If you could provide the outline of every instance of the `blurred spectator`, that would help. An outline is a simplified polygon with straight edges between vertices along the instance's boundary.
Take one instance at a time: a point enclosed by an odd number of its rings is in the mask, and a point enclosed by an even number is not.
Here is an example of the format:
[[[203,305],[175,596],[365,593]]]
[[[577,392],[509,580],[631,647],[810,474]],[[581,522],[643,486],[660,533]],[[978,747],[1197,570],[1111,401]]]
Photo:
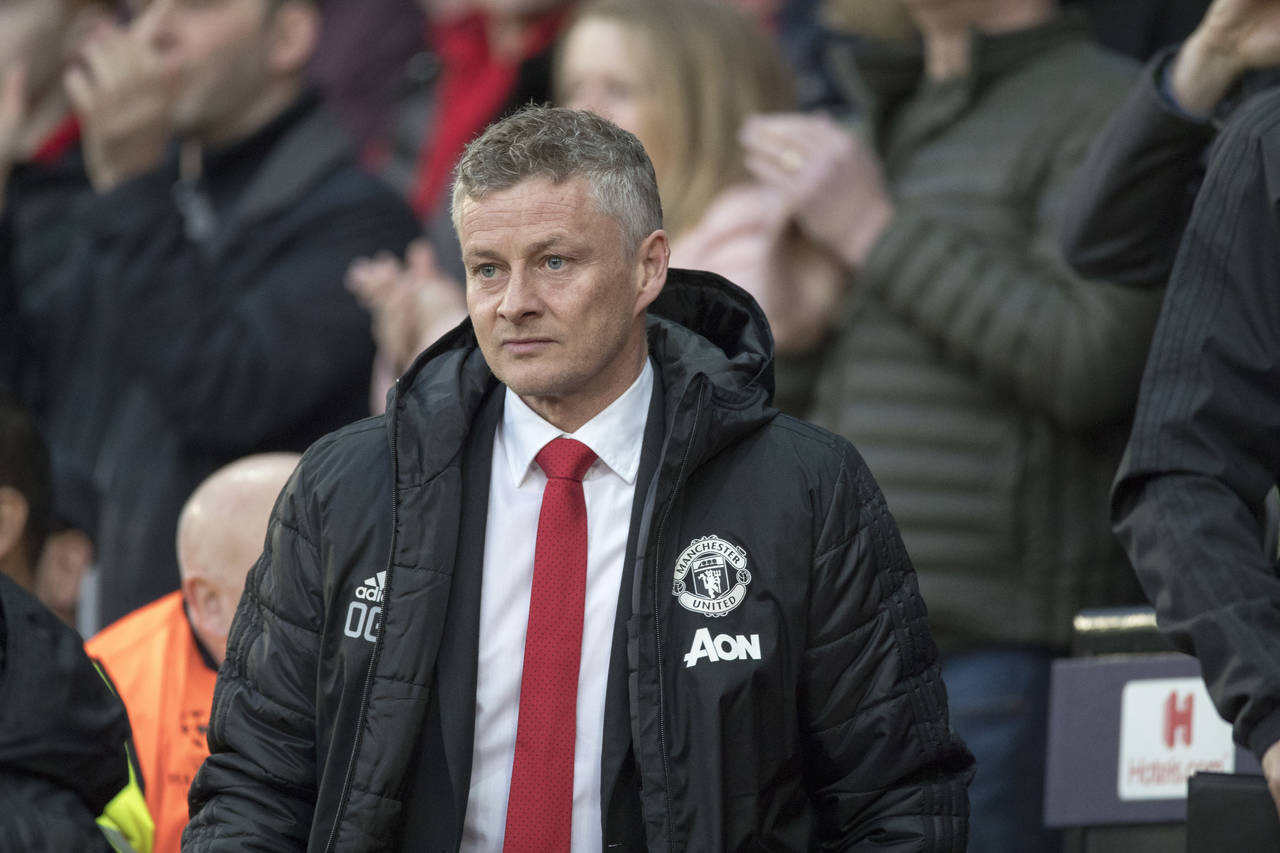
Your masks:
[[[79,132],[61,83],[66,67],[96,23],[110,18],[112,4],[106,0],[12,0],[0,4],[0,384],[32,405],[39,389],[33,386],[27,340],[32,315],[45,296],[51,271],[64,253],[74,226],[67,212],[88,186],[77,141]]]
[[[47,450],[31,417],[15,405],[0,399],[0,853],[29,853],[33,851],[73,851],[151,850],[151,822],[132,772],[127,746],[130,730],[124,707],[85,655],[78,636],[54,616],[30,593],[36,563],[44,542],[52,506],[52,485]],[[108,843],[106,832],[131,846]],[[100,814],[106,822],[102,830],[94,819]]]
[[[46,411],[55,448],[93,474],[102,499],[99,539],[101,618],[107,622],[178,587],[171,535],[181,503],[202,478],[225,461],[257,450],[301,449],[325,432],[364,413],[372,351],[367,318],[341,284],[349,260],[384,249],[400,251],[418,229],[411,212],[375,179],[361,173],[346,139],[303,78],[321,21],[315,0],[240,0],[214,4],[156,0],[141,10],[130,29],[101,28],[65,81],[82,125],[88,173],[98,194],[77,213],[79,229],[54,333],[42,342],[51,385],[58,390]],[[181,143],[166,154],[172,132]]]
[[[33,418],[15,402],[0,394],[0,574],[6,575],[28,592],[34,592],[37,566],[51,526],[53,513],[53,485],[49,452]]]
[[[838,264],[797,229],[777,189],[752,180],[746,171],[736,133],[750,114],[790,108],[794,103],[792,78],[778,51],[761,29],[722,0],[601,0],[584,5],[563,37],[554,69],[557,104],[598,113],[638,136],[653,162],[662,197],[665,230],[672,239],[673,265],[714,271],[742,286],[763,303],[780,348],[808,345],[822,326],[812,320],[821,312],[800,310],[797,304],[815,294],[836,294],[843,274]],[[389,382],[412,358],[466,315],[461,287],[443,271],[429,248],[416,244],[403,267],[390,257],[353,264],[350,284],[373,313],[383,372],[375,378],[375,410]],[[803,328],[791,321],[798,316],[807,320]]]
[[[664,227],[672,241],[671,262],[674,266],[710,270],[743,287],[762,303],[781,350],[810,344],[814,329],[795,326],[797,302],[812,292],[836,293],[842,273],[838,265],[798,230],[781,192],[748,176],[736,134],[749,115],[794,107],[793,79],[776,47],[753,23],[720,0],[656,0],[640,4],[627,0],[603,0],[585,5],[564,39],[555,75],[558,104],[598,113],[638,136],[653,162],[663,202]]]
[[[127,706],[145,786],[147,805],[155,821],[155,847],[161,853],[178,850],[188,817],[187,789],[208,752],[206,735],[217,670],[225,655],[227,635],[249,571],[261,553],[272,504],[300,458],[295,454],[268,454],[244,458],[218,470],[198,487],[183,508],[177,531],[177,547],[182,578],[182,589],[127,615],[92,638],[84,648],[103,665]]]
[[[40,387],[29,339],[56,286],[56,270],[75,231],[75,218],[67,214],[90,189],[79,144],[79,129],[62,84],[64,73],[98,24],[111,19],[114,4],[105,0],[18,0],[0,4],[0,394],[9,393],[36,408],[49,389]],[[83,530],[73,529],[58,512],[35,576],[37,596],[65,620],[74,623],[74,605],[89,557]],[[87,475],[58,460],[55,469],[56,494],[55,511],[75,495],[69,483],[87,480]]]
[[[1067,258],[1082,275],[1100,277],[1136,287],[1162,287],[1167,280],[1204,168],[1204,152],[1217,133],[1220,120],[1236,100],[1232,95],[1242,82],[1247,91],[1275,84],[1279,78],[1273,68],[1280,64],[1280,5],[1273,0],[1216,0],[1185,45],[1159,53],[1149,64],[1125,103],[1113,116],[1080,171],[1064,214],[1063,239]]]
[[[1133,430],[1114,486],[1111,505],[1115,527],[1155,608],[1160,629],[1181,649],[1197,657],[1216,709],[1233,727],[1234,739],[1259,757],[1278,810],[1280,805],[1280,586],[1274,540],[1269,543],[1265,501],[1280,482],[1280,450],[1275,443],[1280,410],[1280,190],[1275,178],[1280,159],[1280,90],[1273,89],[1250,100],[1232,114],[1211,149],[1207,173],[1195,201],[1172,270],[1144,377]],[[1276,44],[1278,3],[1251,3],[1255,45]],[[1207,21],[1223,7],[1247,5],[1215,2]]]
[[[99,506],[96,490],[91,480],[68,468],[55,458],[53,462],[54,502],[51,528],[37,569],[35,592],[42,602],[65,622],[75,628],[81,625],[79,606],[83,583],[94,561],[94,544]]]
[[[6,575],[0,574],[0,853],[30,853],[34,851],[99,853],[150,852],[153,829],[129,754],[130,725],[123,704],[84,653],[79,636]]]
[[[566,0],[417,0],[428,19],[425,43],[430,53],[411,56],[395,93],[387,147],[373,156],[384,175],[406,195],[421,218],[427,222],[440,217],[447,232],[447,189],[453,168],[465,145],[493,120],[530,101],[541,103],[550,99],[550,58],[552,46],[565,18]]]
[[[810,417],[853,439],[880,481],[917,570],[943,660],[953,724],[979,760],[972,788],[971,850],[1051,852],[1061,841],[1043,828],[1042,809],[1049,662],[1067,646],[1073,615],[1083,607],[1140,600],[1140,589],[1109,529],[1105,498],[1126,432],[1159,297],[1079,277],[1066,266],[1056,245],[1063,197],[1090,142],[1136,75],[1131,63],[1094,46],[1081,21],[1061,14],[1050,0],[909,0],[905,4],[923,36],[922,45],[835,41],[830,58],[849,95],[864,105],[871,145],[822,116],[772,116],[750,120],[742,134],[750,170],[783,193],[801,229],[845,263],[849,288],[838,311],[829,311],[834,339],[813,356],[821,362]]]

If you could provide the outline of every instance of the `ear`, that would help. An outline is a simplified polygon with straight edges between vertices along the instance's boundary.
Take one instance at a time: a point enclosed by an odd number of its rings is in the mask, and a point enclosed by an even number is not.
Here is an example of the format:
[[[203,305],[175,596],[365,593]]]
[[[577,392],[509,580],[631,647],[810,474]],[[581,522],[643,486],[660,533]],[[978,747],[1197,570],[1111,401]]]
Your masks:
[[[191,620],[199,635],[208,634],[211,626],[216,624],[221,606],[215,586],[205,578],[199,575],[188,575],[183,578],[181,585],[184,599],[188,607]]]
[[[24,495],[15,488],[8,486],[0,486],[0,562],[5,562],[15,558],[25,566],[27,556],[21,552],[24,544],[23,539],[29,513],[29,505]]]
[[[636,253],[635,262],[635,269],[638,279],[637,296],[635,310],[637,315],[643,312],[660,294],[665,284],[667,274],[670,250],[667,235],[660,229],[651,233],[641,244]]]
[[[271,27],[271,41],[267,60],[269,69],[278,74],[288,75],[300,72],[308,65],[317,47],[321,26],[321,15],[314,3],[303,0],[287,0],[275,12]]]

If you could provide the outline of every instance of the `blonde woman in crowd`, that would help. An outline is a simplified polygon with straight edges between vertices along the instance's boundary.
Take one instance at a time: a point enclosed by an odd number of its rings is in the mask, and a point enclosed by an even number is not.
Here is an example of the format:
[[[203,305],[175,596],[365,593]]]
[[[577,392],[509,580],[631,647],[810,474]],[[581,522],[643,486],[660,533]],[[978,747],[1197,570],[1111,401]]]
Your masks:
[[[638,136],[652,159],[662,197],[665,229],[672,240],[672,266],[711,270],[744,287],[763,303],[780,349],[808,347],[820,331],[820,324],[798,322],[797,318],[821,316],[812,303],[834,303],[840,282],[840,265],[800,234],[780,193],[748,177],[737,134],[748,115],[792,108],[792,76],[769,37],[731,5],[713,0],[599,0],[584,5],[563,38],[554,69],[554,89],[558,105],[596,112]],[[430,249],[420,241],[409,252],[406,266],[390,256],[356,263],[348,281],[373,314],[380,351],[380,373],[374,376],[373,404],[377,410],[388,383],[414,356],[466,315],[462,288],[435,266]],[[765,287],[780,280],[782,287]]]

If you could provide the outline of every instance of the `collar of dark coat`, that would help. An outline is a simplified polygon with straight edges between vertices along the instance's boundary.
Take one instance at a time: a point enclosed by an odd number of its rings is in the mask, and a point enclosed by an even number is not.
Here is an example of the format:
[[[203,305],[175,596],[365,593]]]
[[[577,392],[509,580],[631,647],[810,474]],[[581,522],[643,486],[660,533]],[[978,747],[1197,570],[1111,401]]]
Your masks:
[[[688,444],[690,459],[694,464],[776,416],[771,404],[773,389],[773,340],[761,308],[746,292],[713,273],[672,269],[661,296],[649,308],[648,333],[650,353],[662,377],[667,436],[672,434],[677,418],[686,417],[697,404],[706,424]],[[486,395],[499,384],[481,355],[469,319],[465,321],[422,354],[398,382],[388,398],[387,424],[398,459],[399,485],[405,486],[426,482],[456,460],[466,433]]]
[[[269,131],[276,140],[225,219],[218,224],[205,250],[212,257],[217,257],[235,243],[242,232],[255,223],[297,204],[320,180],[332,173],[341,162],[354,159],[354,148],[348,135],[315,89],[307,89],[276,118],[286,123],[284,129],[272,126]],[[177,174],[177,154],[173,152],[169,168]],[[234,145],[236,149],[253,143],[250,138]],[[234,156],[233,152],[223,151],[219,156]]]
[[[311,102],[300,114],[292,128],[282,136],[267,156],[235,211],[235,220],[252,221],[294,204],[321,178],[331,173],[337,163],[354,156],[354,148],[347,134],[317,94],[307,91],[301,97]]]
[[[865,117],[874,129],[882,128],[890,113],[907,98],[922,88],[925,82],[923,43],[919,40],[900,42],[879,42],[841,34],[827,33],[823,49],[825,63],[843,100]],[[972,72],[953,83],[968,90],[970,98],[993,80],[1004,76],[1020,65],[1036,58],[1064,43],[1077,40],[1088,33],[1088,24],[1082,13],[1068,9],[1040,25],[1019,31],[999,34],[974,33]]]

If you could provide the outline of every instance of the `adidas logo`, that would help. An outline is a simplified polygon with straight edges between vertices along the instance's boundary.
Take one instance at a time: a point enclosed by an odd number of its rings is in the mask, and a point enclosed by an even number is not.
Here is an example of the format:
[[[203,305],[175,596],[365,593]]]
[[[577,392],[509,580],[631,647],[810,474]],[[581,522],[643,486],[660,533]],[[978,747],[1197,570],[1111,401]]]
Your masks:
[[[375,603],[381,603],[384,597],[385,577],[386,571],[378,571],[374,577],[367,578],[355,591],[355,598]]]
[[[381,625],[382,607],[385,591],[385,569],[368,578],[354,590],[354,599],[349,602],[344,629],[346,636],[357,639],[363,639],[371,643],[376,642]]]

